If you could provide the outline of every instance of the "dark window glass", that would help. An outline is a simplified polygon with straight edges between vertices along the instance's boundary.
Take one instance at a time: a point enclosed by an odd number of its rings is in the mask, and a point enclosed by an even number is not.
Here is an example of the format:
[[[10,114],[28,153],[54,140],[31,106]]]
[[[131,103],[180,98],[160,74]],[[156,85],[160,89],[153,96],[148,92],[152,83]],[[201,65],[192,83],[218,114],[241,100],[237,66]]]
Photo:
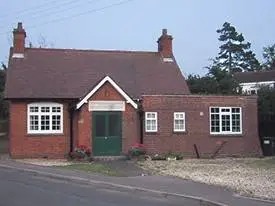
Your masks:
[[[105,137],[106,135],[105,120],[105,116],[103,115],[96,115],[95,118],[96,123],[96,127],[95,132],[96,130],[96,136],[100,136],[104,137],[103,136]]]
[[[108,123],[109,129],[109,136],[120,136],[120,116],[116,114],[110,114],[109,117],[109,125]]]

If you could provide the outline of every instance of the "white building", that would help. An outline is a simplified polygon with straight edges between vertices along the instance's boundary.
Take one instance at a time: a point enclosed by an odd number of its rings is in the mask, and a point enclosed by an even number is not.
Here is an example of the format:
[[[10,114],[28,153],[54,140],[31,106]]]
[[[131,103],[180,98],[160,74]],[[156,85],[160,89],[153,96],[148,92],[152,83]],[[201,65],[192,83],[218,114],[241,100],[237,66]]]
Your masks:
[[[239,82],[241,89],[242,93],[247,94],[257,94],[257,92],[261,87],[266,86],[273,88],[275,87],[275,70],[268,70],[270,71],[251,72],[243,72],[237,73],[234,75],[235,79]]]

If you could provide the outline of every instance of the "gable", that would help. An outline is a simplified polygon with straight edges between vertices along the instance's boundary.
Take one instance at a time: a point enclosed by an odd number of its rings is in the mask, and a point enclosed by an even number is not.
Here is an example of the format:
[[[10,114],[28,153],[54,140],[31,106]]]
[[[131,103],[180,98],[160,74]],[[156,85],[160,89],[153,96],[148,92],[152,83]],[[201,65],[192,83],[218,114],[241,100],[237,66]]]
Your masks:
[[[106,76],[82,99],[79,103],[77,103],[76,109],[80,109],[83,104],[88,103],[88,100],[101,88],[102,88],[103,85],[107,83],[107,82],[111,84],[114,89],[126,100],[126,102],[130,104],[136,109],[138,108],[138,106],[124,91],[120,88],[118,84],[116,84],[112,78],[108,76]]]

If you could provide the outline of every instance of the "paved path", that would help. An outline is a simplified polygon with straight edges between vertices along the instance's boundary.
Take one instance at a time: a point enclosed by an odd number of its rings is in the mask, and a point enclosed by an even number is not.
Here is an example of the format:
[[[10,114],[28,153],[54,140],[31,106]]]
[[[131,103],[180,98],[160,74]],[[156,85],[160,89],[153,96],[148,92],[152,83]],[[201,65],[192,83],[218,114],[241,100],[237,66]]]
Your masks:
[[[53,168],[22,164],[7,160],[2,160],[0,163],[0,167],[9,167],[14,170],[25,171],[30,172],[34,174],[57,179],[67,180],[73,182],[84,182],[92,184],[109,186],[136,191],[145,191],[161,195],[174,197],[179,196],[185,197],[185,199],[191,198],[207,200],[224,204],[225,205],[260,206],[274,206],[275,202],[266,202],[239,197],[235,196],[232,192],[220,187],[206,185],[204,184],[187,181],[172,177],[154,176],[119,177],[109,177],[100,175],[96,175],[82,172],[63,170]]]
[[[119,176],[126,177],[133,177],[137,176],[150,175],[150,173],[137,166],[133,161],[128,161],[130,160],[124,161],[119,160],[117,161],[110,161],[100,162],[105,165],[106,165],[112,169],[113,170],[118,172]]]

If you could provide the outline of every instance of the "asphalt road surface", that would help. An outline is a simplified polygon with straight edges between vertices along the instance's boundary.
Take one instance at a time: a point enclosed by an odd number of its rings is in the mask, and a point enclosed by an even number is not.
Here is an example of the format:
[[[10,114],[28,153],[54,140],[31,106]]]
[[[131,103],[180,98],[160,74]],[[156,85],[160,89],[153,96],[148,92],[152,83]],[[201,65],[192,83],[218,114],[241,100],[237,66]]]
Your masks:
[[[182,206],[200,206],[201,204],[193,200],[173,197],[166,197],[152,193],[136,191],[125,189],[112,188],[107,186],[89,184],[77,183],[49,178],[26,172],[20,172],[16,170],[3,168],[0,167],[0,206],[85,206],[89,205],[102,206],[165,206],[169,205]]]

